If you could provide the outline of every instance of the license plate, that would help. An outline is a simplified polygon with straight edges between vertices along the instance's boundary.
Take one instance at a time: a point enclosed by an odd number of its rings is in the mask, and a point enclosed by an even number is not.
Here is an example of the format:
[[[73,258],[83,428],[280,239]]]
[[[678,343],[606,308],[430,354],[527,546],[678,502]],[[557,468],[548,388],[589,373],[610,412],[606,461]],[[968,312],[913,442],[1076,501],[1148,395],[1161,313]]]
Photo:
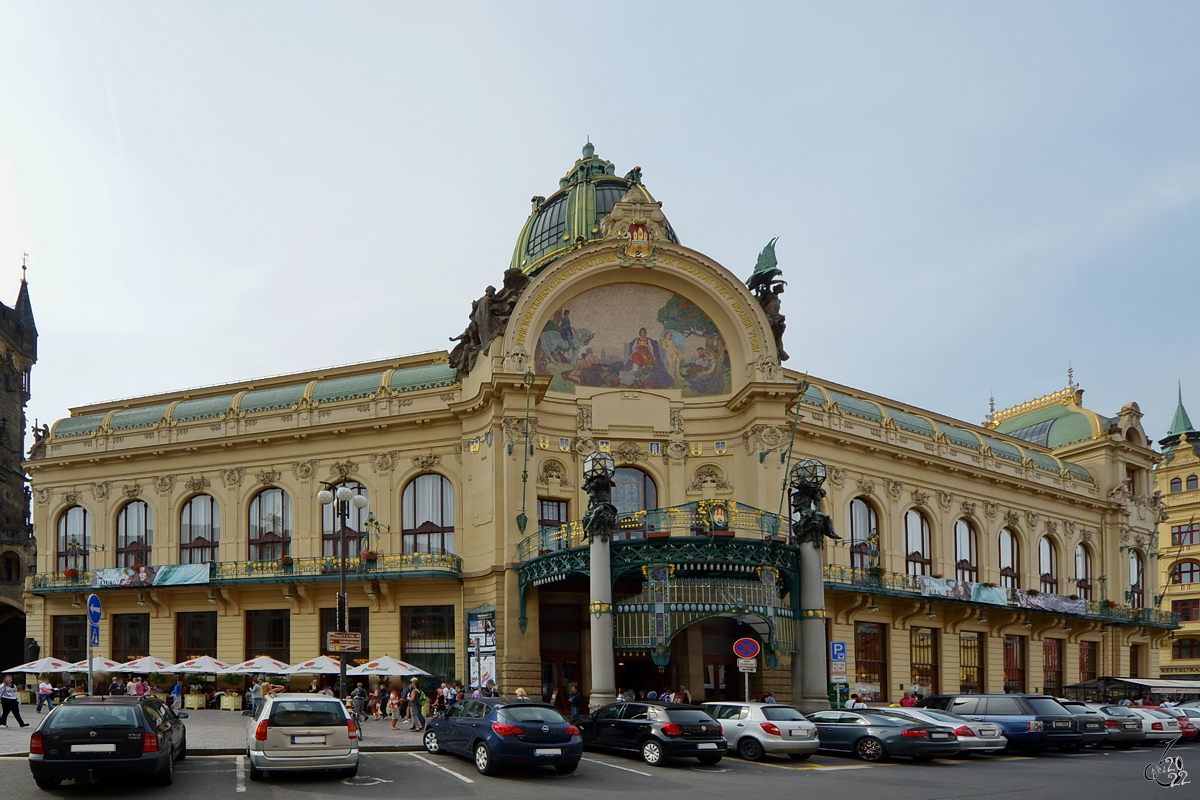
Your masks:
[[[116,744],[80,744],[71,746],[71,752],[75,753],[86,752],[116,752]]]
[[[789,736],[799,738],[809,738],[809,731],[806,729],[789,729]]]
[[[717,744],[713,743],[701,743],[697,745],[698,749],[714,750],[718,748]]]
[[[931,738],[936,739],[946,739],[950,738],[950,734],[935,732],[931,734]]]
[[[1141,728],[1140,724],[1134,723],[1126,723],[1122,726],[1128,730],[1137,730]]]
[[[535,756],[557,756],[562,754],[561,748],[542,748],[533,750]]]
[[[324,745],[326,742],[326,737],[322,736],[291,736],[291,743],[299,745],[308,744],[319,744]]]
[[[994,737],[998,735],[998,730],[991,728],[980,728],[980,735],[986,737]]]
[[[1092,723],[1094,724],[1088,724],[1086,727],[1090,730],[1095,730],[1100,728],[1102,726]]]
[[[1054,720],[1053,727],[1058,728],[1066,728],[1070,727],[1070,721],[1065,721],[1060,720],[1055,722]]]

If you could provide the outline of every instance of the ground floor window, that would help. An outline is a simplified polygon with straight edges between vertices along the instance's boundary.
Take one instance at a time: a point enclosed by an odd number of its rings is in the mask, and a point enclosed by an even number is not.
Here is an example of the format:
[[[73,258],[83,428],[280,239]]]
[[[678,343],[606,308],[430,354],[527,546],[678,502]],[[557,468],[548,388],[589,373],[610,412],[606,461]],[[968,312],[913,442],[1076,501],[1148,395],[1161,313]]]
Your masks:
[[[286,609],[245,611],[245,653],[244,658],[248,660],[260,656],[267,656],[286,663],[291,663],[290,650],[290,611]]]
[[[1129,676],[1132,678],[1140,678],[1142,669],[1142,654],[1144,646],[1140,644],[1132,644],[1129,649],[1130,657]]]
[[[911,683],[914,694],[919,697],[926,697],[938,693],[938,650],[937,629],[915,626],[911,628],[910,643]]]
[[[115,614],[111,616],[112,624],[112,645],[111,659],[122,663],[150,655],[149,638],[150,614]]]
[[[962,632],[960,636],[959,648],[960,664],[960,692],[964,694],[979,694],[985,691],[984,682],[985,648],[986,634],[981,632]]]
[[[53,617],[53,657],[74,663],[87,658],[86,647],[86,615],[60,615]]]
[[[217,657],[217,611],[211,612],[179,612],[176,616],[176,660],[180,662],[203,656]]]
[[[886,697],[887,676],[886,671],[886,626],[880,623],[856,622],[855,633],[856,691],[864,701],[883,701]]]
[[[1026,666],[1027,662],[1026,637],[1017,635],[1005,635],[1004,642],[1004,693],[1026,693]]]
[[[350,663],[363,663],[370,658],[369,641],[369,609],[365,607],[352,607],[347,609],[348,623],[348,631],[361,634],[361,652],[348,654]],[[329,650],[327,646],[327,633],[337,630],[337,608],[320,608],[320,639],[319,646],[322,654],[338,658],[341,654]]]
[[[455,669],[455,611],[452,605],[437,606],[413,606],[404,608],[402,618],[402,659],[431,673],[430,682],[448,681],[460,678]]]
[[[1094,680],[1097,676],[1097,655],[1098,643],[1090,641],[1081,641],[1079,644],[1079,678],[1080,682]]]
[[[1043,641],[1043,693],[1054,696],[1060,696],[1063,685],[1062,655],[1063,647],[1063,639],[1048,638]]]

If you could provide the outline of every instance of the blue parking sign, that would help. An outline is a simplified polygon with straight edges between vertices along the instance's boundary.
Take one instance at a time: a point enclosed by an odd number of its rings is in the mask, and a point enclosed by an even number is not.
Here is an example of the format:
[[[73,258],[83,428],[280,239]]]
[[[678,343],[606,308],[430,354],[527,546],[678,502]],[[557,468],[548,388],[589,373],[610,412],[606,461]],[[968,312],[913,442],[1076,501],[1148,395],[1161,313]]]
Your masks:
[[[830,642],[830,661],[847,661],[847,648],[845,642]]]

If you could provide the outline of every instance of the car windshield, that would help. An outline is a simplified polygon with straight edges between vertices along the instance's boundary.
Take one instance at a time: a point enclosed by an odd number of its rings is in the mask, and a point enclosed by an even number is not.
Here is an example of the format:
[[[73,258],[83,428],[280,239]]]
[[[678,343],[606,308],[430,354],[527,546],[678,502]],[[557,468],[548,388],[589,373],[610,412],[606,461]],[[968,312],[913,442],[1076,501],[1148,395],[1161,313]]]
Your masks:
[[[141,728],[135,707],[128,705],[68,704],[59,707],[49,718],[43,732],[48,733],[77,728],[104,729]]]
[[[705,723],[714,721],[711,716],[705,712],[700,710],[682,709],[667,709],[666,714],[669,718],[671,722],[680,723]]]
[[[1070,713],[1060,704],[1051,698],[1045,697],[1031,697],[1025,699],[1033,714],[1041,715]]]
[[[902,714],[894,713],[884,710],[871,709],[866,715],[870,721],[870,717],[877,717],[887,721],[889,723],[916,724],[925,724],[923,722]]]
[[[346,717],[341,705],[335,701],[293,700],[276,702],[271,709],[270,723],[282,727],[307,726],[336,726],[345,725]]]
[[[564,724],[567,720],[555,709],[550,707],[525,705],[514,705],[502,708],[502,713],[509,721],[520,724],[533,723],[549,723]]]
[[[792,707],[784,706],[765,706],[762,708],[765,719],[773,721],[791,721],[804,720],[805,718],[798,710]]]

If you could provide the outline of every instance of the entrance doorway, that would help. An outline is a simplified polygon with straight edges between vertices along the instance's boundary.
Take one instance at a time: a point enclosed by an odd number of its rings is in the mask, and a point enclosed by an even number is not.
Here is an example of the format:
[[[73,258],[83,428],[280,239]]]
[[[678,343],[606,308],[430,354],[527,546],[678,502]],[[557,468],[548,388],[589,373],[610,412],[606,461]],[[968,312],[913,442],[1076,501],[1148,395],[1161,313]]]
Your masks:
[[[544,604],[539,607],[539,628],[541,644],[541,692],[543,702],[551,703],[565,713],[569,710],[570,686],[575,685],[583,689],[581,666],[581,616],[583,609],[577,605],[564,605]]]
[[[732,617],[721,616],[703,620],[701,626],[704,685],[704,698],[711,701],[734,700],[749,700],[750,695],[761,694],[761,678],[759,673],[750,673],[748,692],[745,675],[738,670],[737,657],[733,651],[733,643],[741,638],[751,638],[762,643],[750,626],[741,624]]]

